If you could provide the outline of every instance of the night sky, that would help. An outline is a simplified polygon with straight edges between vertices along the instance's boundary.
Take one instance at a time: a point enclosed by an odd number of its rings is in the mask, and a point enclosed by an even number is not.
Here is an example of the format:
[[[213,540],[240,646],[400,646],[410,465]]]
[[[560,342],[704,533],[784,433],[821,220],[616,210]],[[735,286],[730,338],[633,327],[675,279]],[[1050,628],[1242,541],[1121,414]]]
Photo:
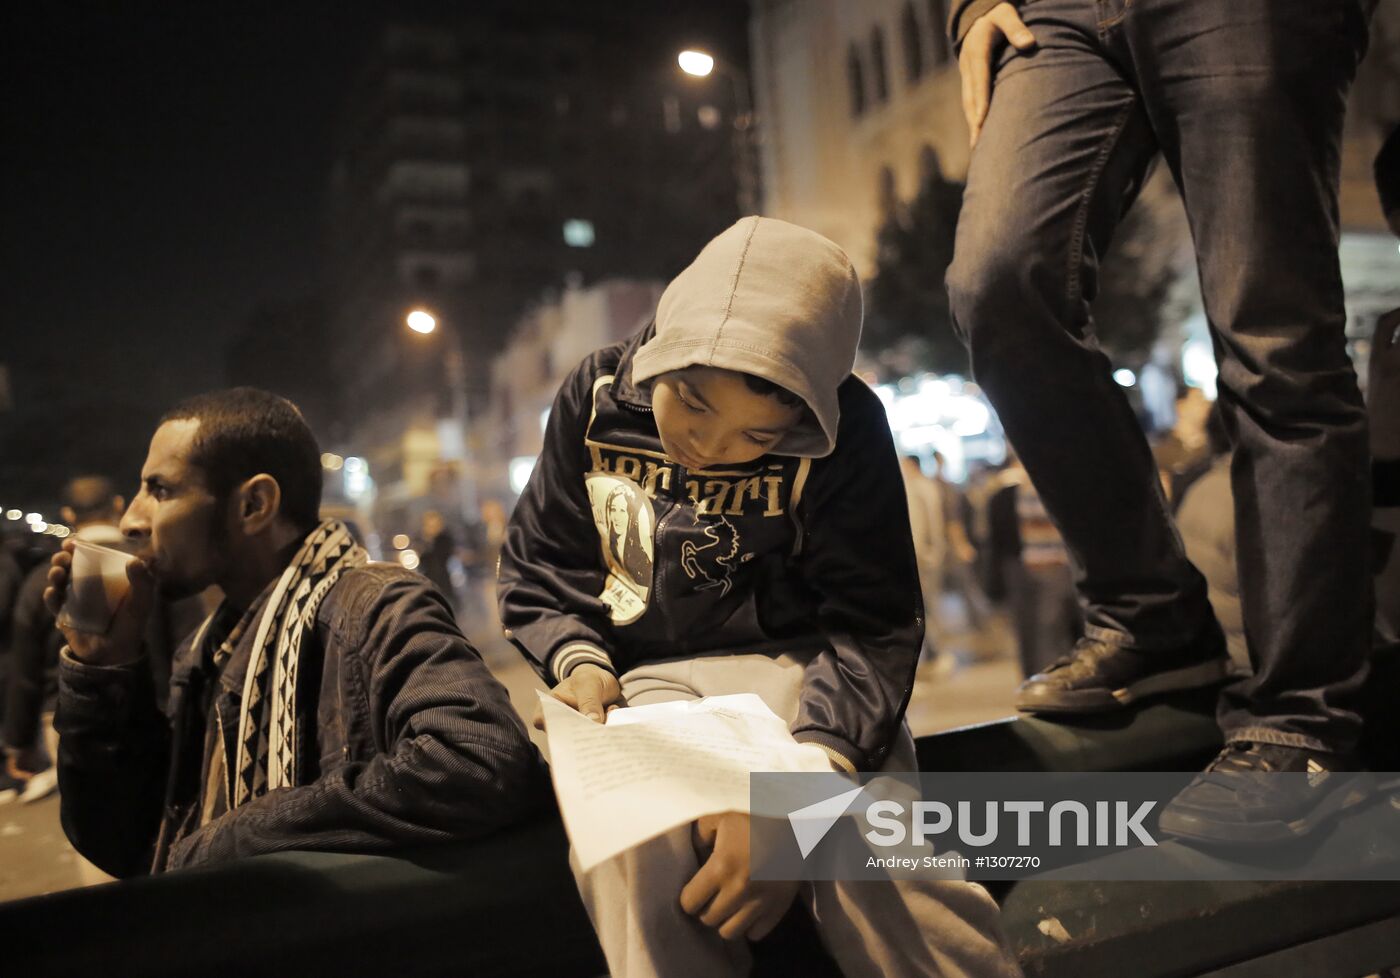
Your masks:
[[[6,125],[3,190],[4,289],[0,291],[1,360],[9,366],[15,411],[0,423],[0,489],[33,494],[52,481],[43,462],[59,459],[132,473],[131,447],[139,452],[155,415],[180,396],[222,383],[224,343],[259,300],[302,295],[316,288],[320,206],[339,96],[363,52],[374,16],[345,8],[229,7],[229,14],[201,5],[164,6],[160,15],[40,4],[8,17],[0,45]]]
[[[0,315],[0,361],[9,367],[14,409],[0,416],[0,505],[50,505],[65,474],[85,467],[134,481],[154,419],[179,397],[223,384],[223,347],[260,302],[306,296],[318,288],[321,217],[336,118],[348,85],[392,5],[321,4],[159,5],[77,4],[35,4],[9,14],[0,33],[0,95],[4,108]]]

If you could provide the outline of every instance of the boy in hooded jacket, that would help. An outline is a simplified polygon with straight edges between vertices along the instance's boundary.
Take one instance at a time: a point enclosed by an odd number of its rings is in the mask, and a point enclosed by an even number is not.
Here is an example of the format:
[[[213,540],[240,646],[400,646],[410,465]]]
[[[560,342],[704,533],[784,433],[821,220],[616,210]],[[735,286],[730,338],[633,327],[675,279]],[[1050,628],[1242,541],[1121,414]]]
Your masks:
[[[565,381],[550,413],[541,456],[510,521],[498,573],[504,627],[562,701],[601,722],[611,708],[753,691],[789,723],[794,738],[823,750],[836,770],[915,770],[914,744],[903,721],[925,626],[903,483],[884,408],[872,390],[851,373],[862,321],[861,287],[848,257],[827,238],[783,221],[749,216],[713,239],[663,293],[653,323],[629,340],[590,355]],[[832,954],[847,975],[1003,976],[1020,974],[1002,945],[995,904],[981,887],[966,882],[761,882],[748,879],[749,815],[729,812],[664,835],[578,876],[580,890],[615,977],[745,974],[749,964],[748,940],[767,934],[801,892]]]

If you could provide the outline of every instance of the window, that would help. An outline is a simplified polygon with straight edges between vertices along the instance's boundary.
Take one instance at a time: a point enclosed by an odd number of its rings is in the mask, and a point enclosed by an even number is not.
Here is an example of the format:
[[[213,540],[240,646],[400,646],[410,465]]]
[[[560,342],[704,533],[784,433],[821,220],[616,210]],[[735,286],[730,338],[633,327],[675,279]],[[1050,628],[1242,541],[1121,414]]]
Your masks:
[[[877,193],[882,214],[887,218],[894,214],[898,205],[895,176],[890,166],[882,166],[878,174]]]
[[[901,30],[907,80],[911,85],[919,80],[923,72],[923,54],[918,21],[912,2],[906,2],[903,12]]]
[[[682,125],[680,101],[675,95],[665,95],[662,100],[663,125],[666,132],[673,134],[681,131]]]
[[[847,70],[851,104],[851,112],[854,117],[858,117],[865,111],[865,98],[864,75],[860,55],[856,44],[851,44],[848,53]]]
[[[592,222],[586,219],[570,219],[563,224],[563,237],[565,242],[569,247],[586,248],[594,245],[596,238],[595,228]]]
[[[888,102],[889,93],[885,51],[885,39],[883,30],[877,26],[872,29],[870,42],[875,101],[881,103]]]
[[[948,12],[946,8],[946,0],[929,0],[929,6],[932,34],[931,59],[932,65],[941,65],[947,63],[950,58],[950,50],[948,38]]]
[[[929,144],[924,144],[921,149],[919,159],[920,186],[922,186],[934,179],[942,177],[942,169],[937,152]]]

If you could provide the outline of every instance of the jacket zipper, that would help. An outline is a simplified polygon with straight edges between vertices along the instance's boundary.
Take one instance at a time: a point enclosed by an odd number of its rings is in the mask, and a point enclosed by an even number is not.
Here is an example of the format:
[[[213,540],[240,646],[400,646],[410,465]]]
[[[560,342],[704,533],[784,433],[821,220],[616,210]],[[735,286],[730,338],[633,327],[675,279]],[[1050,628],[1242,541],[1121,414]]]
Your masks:
[[[661,542],[663,528],[677,510],[678,506],[673,489],[670,495],[670,507],[657,522],[654,531],[654,540],[653,549],[655,576],[651,603],[653,607],[660,607],[660,597],[663,593],[668,561],[662,559]],[[663,612],[665,631],[669,643],[677,643],[673,616],[667,615]],[[679,478],[677,466],[671,465],[673,487]]]

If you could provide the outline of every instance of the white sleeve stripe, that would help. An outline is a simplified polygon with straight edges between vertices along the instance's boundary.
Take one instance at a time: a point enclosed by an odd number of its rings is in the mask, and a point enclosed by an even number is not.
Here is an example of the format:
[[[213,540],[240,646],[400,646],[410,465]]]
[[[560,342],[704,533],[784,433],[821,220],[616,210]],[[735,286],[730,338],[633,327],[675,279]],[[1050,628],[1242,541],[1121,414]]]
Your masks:
[[[594,646],[584,643],[575,643],[561,648],[554,656],[552,668],[557,681],[563,681],[574,667],[584,662],[593,662],[613,672],[613,665],[606,653]]]

